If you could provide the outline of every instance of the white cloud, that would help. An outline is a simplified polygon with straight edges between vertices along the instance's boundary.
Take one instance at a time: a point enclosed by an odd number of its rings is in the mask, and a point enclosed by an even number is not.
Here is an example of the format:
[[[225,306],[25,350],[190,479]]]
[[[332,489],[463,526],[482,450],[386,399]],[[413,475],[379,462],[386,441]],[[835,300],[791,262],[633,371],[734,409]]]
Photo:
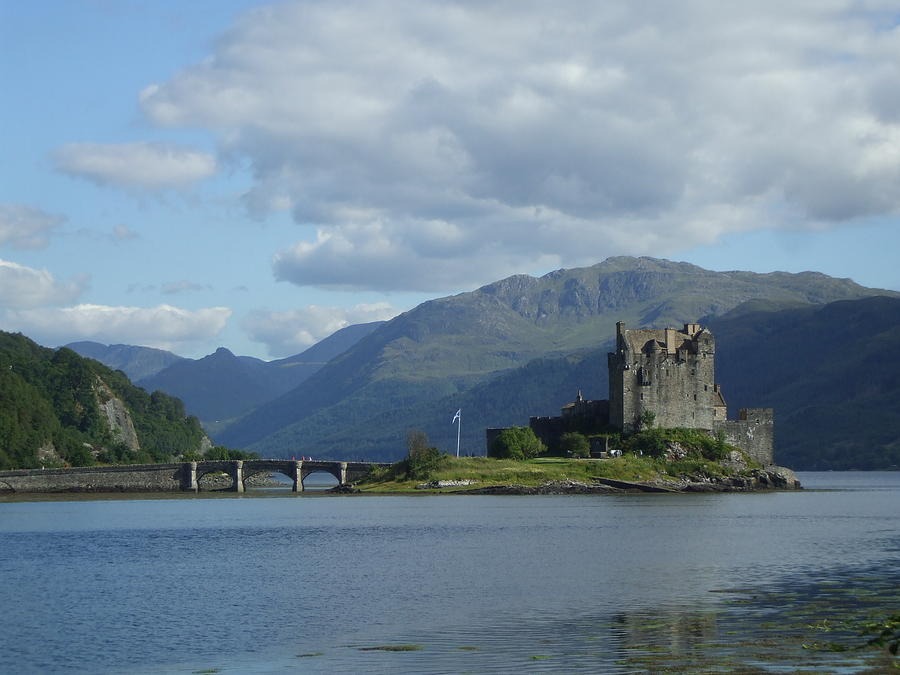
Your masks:
[[[362,304],[347,308],[311,305],[301,309],[280,312],[264,311],[253,311],[241,322],[245,332],[255,341],[264,343],[270,355],[274,357],[282,357],[298,353],[346,326],[390,319],[400,312],[387,303],[382,303]]]
[[[49,271],[35,269],[12,262],[0,259],[0,308],[22,309],[65,304],[73,301],[83,292],[88,280],[86,276],[77,277],[67,282],[57,281]]]
[[[55,152],[55,160],[57,169],[70,175],[87,179],[98,184],[130,189],[151,190],[184,187],[214,174],[216,170],[216,160],[211,154],[161,143],[136,142],[120,144],[72,143],[64,145]]]
[[[316,236],[277,253],[275,276],[303,285],[436,290],[493,279],[508,271],[593,262],[611,253],[668,254],[740,230],[833,226],[900,212],[900,99],[897,93],[900,34],[887,5],[844,1],[722,3],[717,0],[670,2],[514,1],[338,0],[285,2],[251,11],[219,40],[211,57],[140,93],[144,113],[157,125],[205,127],[217,133],[224,156],[251,163],[255,183],[245,198],[249,209],[264,212],[290,207],[298,223],[315,226]]]
[[[8,245],[20,249],[33,249],[46,247],[48,243],[48,236],[64,222],[65,218],[59,215],[50,214],[38,208],[20,204],[0,204],[0,245]]]
[[[196,310],[189,310],[163,304],[152,308],[82,304],[70,307],[15,310],[6,312],[2,319],[6,330],[19,331],[43,344],[56,345],[81,340],[93,340],[109,344],[117,343],[134,344],[172,350],[177,350],[214,338],[224,327],[232,312],[228,307],[214,307]]]

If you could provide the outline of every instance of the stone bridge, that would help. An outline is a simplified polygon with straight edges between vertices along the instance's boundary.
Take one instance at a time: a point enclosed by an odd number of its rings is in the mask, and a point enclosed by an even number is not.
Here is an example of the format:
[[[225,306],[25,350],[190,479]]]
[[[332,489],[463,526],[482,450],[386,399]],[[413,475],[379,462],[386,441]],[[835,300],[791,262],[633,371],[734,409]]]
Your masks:
[[[302,492],[305,478],[314,472],[326,472],[335,477],[341,485],[348,485],[362,478],[375,466],[390,466],[387,464],[315,460],[264,460],[207,461],[140,465],[118,465],[98,467],[77,467],[58,469],[31,469],[0,472],[0,492],[42,493],[47,492],[123,492],[200,491],[200,478],[210,473],[225,474],[231,478],[230,492],[244,492],[246,479],[258,473],[282,473],[292,480],[292,492]]]

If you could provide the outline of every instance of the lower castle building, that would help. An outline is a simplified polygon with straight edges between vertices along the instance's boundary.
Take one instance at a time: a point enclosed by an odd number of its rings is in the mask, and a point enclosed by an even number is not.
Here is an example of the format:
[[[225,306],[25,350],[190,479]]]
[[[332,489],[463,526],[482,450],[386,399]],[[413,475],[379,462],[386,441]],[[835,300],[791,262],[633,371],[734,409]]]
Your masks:
[[[769,408],[741,409],[737,420],[727,420],[727,407],[720,387],[715,381],[715,339],[709,330],[696,323],[685,324],[682,330],[672,328],[627,330],[623,321],[616,324],[616,350],[608,354],[609,384],[609,400],[585,401],[579,392],[577,400],[563,407],[560,417],[531,417],[530,427],[548,447],[554,448],[565,431],[578,431],[588,434],[614,430],[629,433],[646,426],[700,429],[716,435],[724,434],[726,442],[742,449],[763,465],[773,463],[774,431],[773,411]],[[489,429],[487,433],[488,446],[500,430]]]

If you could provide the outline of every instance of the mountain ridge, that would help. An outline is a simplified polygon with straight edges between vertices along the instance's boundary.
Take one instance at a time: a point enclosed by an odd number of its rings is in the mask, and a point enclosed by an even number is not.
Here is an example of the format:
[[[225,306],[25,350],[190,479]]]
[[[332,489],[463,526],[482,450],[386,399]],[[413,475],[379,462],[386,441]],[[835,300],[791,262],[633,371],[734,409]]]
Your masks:
[[[222,443],[251,448],[260,453],[319,454],[337,452],[342,429],[376,422],[381,415],[397,415],[410,406],[450,399],[483,382],[535,359],[593,349],[614,335],[616,321],[623,320],[630,325],[675,325],[704,316],[718,316],[747,301],[762,298],[769,302],[809,304],[815,302],[899,293],[863,287],[848,279],[836,279],[816,272],[792,273],[714,272],[694,265],[650,258],[618,257],[588,267],[554,271],[538,278],[518,274],[466,293],[428,301],[386,323],[293,390],[249,413],[215,437]],[[402,438],[396,440],[396,453],[402,452]],[[343,445],[345,454],[354,450]]]

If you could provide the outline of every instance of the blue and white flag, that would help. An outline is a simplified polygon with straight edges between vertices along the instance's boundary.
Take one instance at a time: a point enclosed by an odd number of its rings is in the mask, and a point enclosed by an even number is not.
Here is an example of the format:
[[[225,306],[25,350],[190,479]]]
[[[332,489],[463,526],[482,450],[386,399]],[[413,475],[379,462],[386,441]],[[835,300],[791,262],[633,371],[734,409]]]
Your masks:
[[[461,416],[461,409],[459,409],[456,413],[451,422],[451,424],[456,422]]]

